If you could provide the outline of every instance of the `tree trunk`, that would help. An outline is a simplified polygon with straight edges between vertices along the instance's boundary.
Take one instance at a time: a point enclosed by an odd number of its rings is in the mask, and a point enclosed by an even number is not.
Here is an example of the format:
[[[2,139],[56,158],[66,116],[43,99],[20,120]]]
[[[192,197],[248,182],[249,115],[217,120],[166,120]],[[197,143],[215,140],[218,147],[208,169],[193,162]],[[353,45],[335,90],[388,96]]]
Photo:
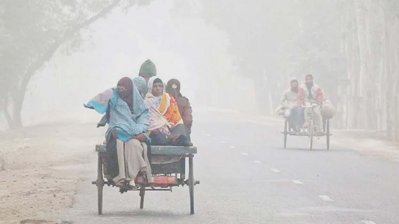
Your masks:
[[[15,91],[12,96],[13,102],[13,109],[11,123],[10,128],[15,129],[22,128],[23,126],[21,114],[22,110],[26,91],[28,82],[27,81],[25,85],[20,87],[20,89]]]
[[[45,63],[52,58],[55,53],[60,47],[64,43],[72,37],[78,32],[82,29],[90,25],[99,19],[106,15],[119,4],[121,0],[115,0],[95,15],[68,30],[62,35],[57,39],[53,43],[46,52],[30,65],[27,71],[23,76],[20,84],[16,91],[12,92],[13,106],[13,112],[11,117],[7,110],[9,103],[5,106],[5,115],[11,129],[17,128],[21,128],[23,126],[21,114],[27,88],[32,76],[36,73],[37,70],[44,66]]]
[[[11,127],[12,129],[13,123],[13,121],[11,116],[9,112],[8,111],[7,105],[8,107],[7,99],[8,97],[6,96],[4,101],[3,102],[4,107],[3,108],[3,113],[6,119],[7,123],[10,129]]]

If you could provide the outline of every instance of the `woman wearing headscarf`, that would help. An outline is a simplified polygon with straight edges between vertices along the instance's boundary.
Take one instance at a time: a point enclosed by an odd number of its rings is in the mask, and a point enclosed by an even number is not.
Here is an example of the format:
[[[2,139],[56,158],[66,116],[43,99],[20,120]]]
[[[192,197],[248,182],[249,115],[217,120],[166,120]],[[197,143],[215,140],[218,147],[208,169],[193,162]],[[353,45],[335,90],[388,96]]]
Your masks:
[[[130,78],[125,77],[118,81],[117,87],[106,91],[98,95],[85,106],[91,108],[101,113],[107,113],[107,118],[108,128],[106,133],[107,149],[112,152],[115,148],[112,142],[116,145],[116,151],[118,163],[118,175],[112,179],[119,186],[126,184],[131,186],[135,186],[135,179],[140,173],[147,177],[149,182],[151,182],[151,167],[147,155],[147,146],[145,142],[149,140],[145,133],[147,132],[149,125],[149,112],[140,94]]]
[[[189,138],[191,142],[190,134],[191,136],[191,128],[193,123],[192,108],[190,104],[189,99],[181,94],[180,90],[181,88],[180,81],[176,79],[171,79],[167,82],[166,91],[166,92],[170,94],[176,101],[177,104],[184,124],[186,128],[188,138]]]
[[[148,86],[148,92],[145,101],[149,109],[150,113],[150,124],[149,131],[151,132],[150,136],[153,144],[164,145],[164,144],[181,145],[190,145],[180,112],[175,99],[164,91],[164,85],[161,79],[156,77],[152,77],[149,81]]]

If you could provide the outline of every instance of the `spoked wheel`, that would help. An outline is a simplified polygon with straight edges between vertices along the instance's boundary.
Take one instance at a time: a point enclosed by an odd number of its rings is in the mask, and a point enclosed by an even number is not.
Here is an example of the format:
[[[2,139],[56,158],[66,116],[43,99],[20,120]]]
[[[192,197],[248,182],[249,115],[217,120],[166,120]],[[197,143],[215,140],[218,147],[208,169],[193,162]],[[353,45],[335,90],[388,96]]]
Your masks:
[[[104,184],[103,173],[103,167],[102,160],[100,154],[98,156],[98,174],[96,182],[96,184],[98,192],[98,214],[100,215],[102,214],[103,200],[103,188]]]
[[[194,213],[194,181],[193,164],[193,155],[189,155],[189,178],[188,182],[189,186],[190,204],[190,214],[193,215]]]
[[[313,148],[313,144],[314,132],[314,125],[313,120],[310,120],[309,124],[309,128],[308,132],[310,141],[310,150],[314,149]]]
[[[284,136],[284,149],[286,149],[287,144],[288,130],[288,121],[286,118],[284,128],[284,134],[283,132]]]
[[[325,131],[326,135],[326,142],[327,150],[331,149],[330,148],[330,122],[327,118],[326,123]]]

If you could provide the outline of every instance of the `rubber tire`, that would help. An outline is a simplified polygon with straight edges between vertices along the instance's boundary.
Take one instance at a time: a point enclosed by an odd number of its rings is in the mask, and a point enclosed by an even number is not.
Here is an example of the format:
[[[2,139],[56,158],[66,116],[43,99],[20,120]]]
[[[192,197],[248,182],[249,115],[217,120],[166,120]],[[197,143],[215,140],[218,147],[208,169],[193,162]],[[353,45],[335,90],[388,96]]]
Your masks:
[[[193,163],[193,155],[190,155],[189,158],[189,186],[190,204],[190,213],[192,216],[195,212],[194,211],[194,180]]]
[[[144,204],[145,190],[145,186],[141,186],[139,196],[140,194],[140,209],[143,209],[144,208]]]
[[[327,150],[330,150],[330,121],[328,120],[326,120],[326,140]]]
[[[311,120],[309,126],[309,130],[310,146],[310,151],[314,150],[313,149],[313,143],[314,131],[314,127],[313,120]]]
[[[284,136],[284,149],[286,149],[287,144],[288,130],[288,121],[286,118],[284,126],[284,134],[283,132]]]
[[[98,214],[101,215],[102,215],[103,205],[103,186],[104,188],[103,171],[102,160],[99,154],[98,156],[98,174],[96,183],[98,194]]]

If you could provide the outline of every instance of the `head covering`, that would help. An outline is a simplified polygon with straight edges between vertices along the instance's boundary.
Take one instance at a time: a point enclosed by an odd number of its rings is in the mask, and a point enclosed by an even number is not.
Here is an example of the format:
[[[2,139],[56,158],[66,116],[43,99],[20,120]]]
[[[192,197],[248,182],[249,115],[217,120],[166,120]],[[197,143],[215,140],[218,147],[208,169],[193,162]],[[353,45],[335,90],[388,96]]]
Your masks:
[[[148,109],[133,82],[130,78],[125,77],[118,81],[119,86],[125,87],[130,94],[128,94],[132,104],[130,106],[124,99],[122,100],[116,88],[109,89],[98,95],[88,102],[85,106],[95,110],[100,113],[104,113],[109,110],[108,129],[106,133],[106,138],[109,139],[111,135],[111,130],[117,130],[118,138],[124,142],[130,140],[134,136],[141,133],[145,133],[148,129],[149,123],[149,114]]]
[[[118,86],[122,86],[129,90],[131,94],[133,90],[133,84],[132,79],[131,79],[128,77],[124,77],[120,79],[117,84]]]
[[[180,92],[180,81],[176,79],[171,79],[167,82],[166,91],[166,92],[170,94],[174,97],[176,98],[178,96],[182,96],[182,94]]]
[[[130,106],[128,107],[132,107],[133,103],[133,84],[132,79],[131,79],[128,77],[124,77],[118,81],[117,86],[121,86],[125,88],[127,91],[125,96],[121,95],[119,96]]]
[[[134,85],[135,85],[139,92],[142,97],[146,97],[145,96],[148,90],[147,86],[146,81],[143,77],[137,76],[139,77],[135,77],[133,80]]]
[[[153,82],[153,86],[155,83],[160,83],[164,84],[162,80],[161,79],[156,77]]]
[[[136,120],[140,115],[146,111],[148,111],[148,109],[145,104],[143,99],[139,93],[138,89],[137,89],[132,80],[128,77],[123,77],[118,83],[118,85],[120,85],[124,87],[128,90],[129,94],[128,98],[131,99],[131,105],[128,104],[131,111],[131,113],[133,120]],[[115,101],[119,101],[118,99],[119,97],[120,99],[119,94],[114,94],[114,95],[111,100],[111,106],[119,104]]]
[[[156,79],[158,82],[158,78],[163,84],[163,82],[160,78],[156,77],[151,77],[148,82],[148,87],[147,85],[148,89],[148,93],[152,93],[152,90],[154,82]]]
[[[147,87],[147,91],[148,93],[152,93],[153,84],[154,80],[158,77],[151,77],[148,81]]]
[[[147,59],[141,66],[139,71],[139,75],[143,74],[147,74],[151,76],[156,76],[157,72],[155,64],[149,59]]]
[[[137,89],[130,78],[122,78],[118,83],[125,87],[126,84],[131,86],[126,86],[132,90],[129,98],[131,98],[131,105],[124,100],[120,99],[119,94],[114,94],[110,101],[110,117],[108,125],[108,129],[106,133],[106,137],[110,135],[112,129],[116,129],[118,133],[118,139],[119,139],[125,142],[132,138],[134,136],[138,134],[143,133],[147,131],[149,126],[148,109],[143,100]]]

